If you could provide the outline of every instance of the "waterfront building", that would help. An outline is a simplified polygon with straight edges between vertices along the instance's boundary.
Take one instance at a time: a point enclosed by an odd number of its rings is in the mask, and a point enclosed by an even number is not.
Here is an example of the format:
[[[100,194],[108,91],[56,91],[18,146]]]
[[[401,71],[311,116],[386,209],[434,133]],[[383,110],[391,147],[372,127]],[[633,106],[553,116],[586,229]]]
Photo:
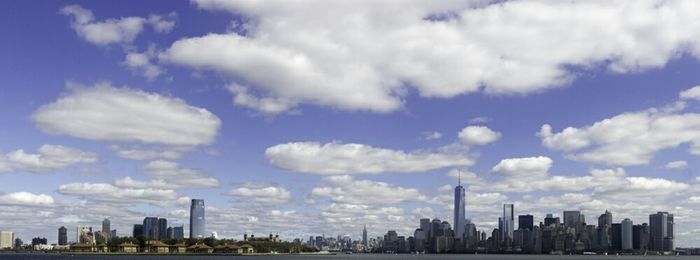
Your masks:
[[[674,230],[674,225],[673,214],[669,214],[668,212],[657,212],[656,214],[652,214],[649,216],[650,236],[650,249],[657,251],[666,252],[675,250],[674,239],[675,235]]]
[[[461,183],[461,175],[458,180],[458,184],[455,188],[454,193],[454,210],[453,214],[455,237],[460,240],[464,238],[464,234],[465,222],[466,219],[465,214],[465,190]]]
[[[106,237],[108,240],[111,236],[111,226],[110,228],[111,223],[109,219],[105,218],[102,222],[102,235]]]
[[[58,230],[58,244],[59,246],[63,246],[68,245],[67,233],[67,229],[63,226],[61,226]]]
[[[508,243],[512,243],[513,239],[514,225],[514,204],[504,204],[503,207],[502,228],[501,233],[502,231],[502,241]]]
[[[133,228],[132,235],[132,237],[136,238],[137,237],[143,236],[144,232],[143,225],[141,224],[135,224]]]
[[[532,231],[534,226],[534,218],[533,216],[528,214],[529,215],[519,215],[518,218],[518,229],[526,229]]]
[[[157,235],[158,233],[157,239],[160,240],[167,238],[167,230],[168,228],[167,223],[167,219],[165,218],[159,218],[158,221],[158,230]]]
[[[158,218],[156,217],[145,217],[143,221],[143,236],[148,239],[158,239]]]
[[[205,209],[204,200],[200,199],[191,199],[190,218],[190,238],[201,238],[205,237]]]
[[[629,218],[625,218],[621,223],[621,249],[624,250],[632,250],[633,248],[633,223]]]
[[[0,249],[14,248],[13,247],[13,245],[15,241],[14,232],[6,231],[0,231]]]

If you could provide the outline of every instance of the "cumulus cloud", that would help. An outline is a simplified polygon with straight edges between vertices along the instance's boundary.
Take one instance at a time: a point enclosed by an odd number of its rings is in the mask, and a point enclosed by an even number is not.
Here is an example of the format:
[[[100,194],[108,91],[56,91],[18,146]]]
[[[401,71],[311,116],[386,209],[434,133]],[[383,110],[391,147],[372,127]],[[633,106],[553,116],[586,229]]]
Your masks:
[[[180,167],[177,162],[173,162],[161,160],[157,160],[155,161],[151,161],[142,168],[145,174],[157,180],[162,180],[167,183],[181,187],[189,187],[193,188],[200,187],[204,188],[207,187],[216,187],[219,185],[219,181],[215,178],[209,176],[197,170]]]
[[[347,110],[394,111],[403,107],[405,96],[413,89],[422,97],[446,98],[483,91],[492,94],[531,93],[567,84],[576,78],[577,73],[568,68],[587,69],[601,66],[615,73],[625,73],[663,67],[670,60],[685,54],[700,58],[700,23],[692,11],[700,8],[696,1],[605,1],[601,2],[581,1],[546,2],[536,1],[513,1],[475,5],[473,1],[430,1],[386,2],[367,1],[337,2],[317,1],[270,3],[251,1],[194,0],[199,8],[212,11],[223,10],[250,18],[244,34],[238,31],[181,39],[173,43],[161,56],[162,61],[199,69],[209,69],[231,76],[231,80],[257,91],[246,94],[259,96],[258,109],[279,113],[303,103],[334,107]],[[325,10],[322,14],[310,10]]]
[[[123,17],[116,19],[107,19],[103,21],[95,21],[95,18],[91,10],[82,7],[78,5],[69,5],[60,9],[59,13],[68,16],[72,17],[71,27],[81,38],[93,44],[102,46],[112,44],[127,44],[133,42],[136,38],[143,30],[144,26],[148,24],[152,26],[156,32],[165,33],[171,31],[175,24],[174,18],[176,17],[175,13],[166,16],[156,15],[151,15],[148,19],[140,17]]]
[[[496,132],[487,127],[483,126],[469,126],[462,129],[458,134],[459,139],[466,145],[483,145],[497,141],[501,136],[500,132]]]
[[[156,54],[154,45],[151,45],[145,52],[127,51],[125,58],[123,62],[123,65],[132,70],[134,73],[144,77],[149,80],[153,80],[164,73],[165,71],[162,67],[154,63],[155,56]]]
[[[25,152],[22,148],[3,155],[0,153],[0,172],[20,171],[39,172],[44,172],[58,170],[74,164],[83,163],[94,163],[99,159],[97,154],[59,145],[51,145],[45,144],[38,148],[38,153],[34,154]]]
[[[543,156],[537,156],[539,157],[516,158],[501,160],[497,165],[492,168],[492,172],[508,177],[540,178],[546,176],[553,162],[550,158]]]
[[[700,100],[700,86],[696,86],[689,89],[683,91],[679,94],[679,98],[683,100]]]
[[[680,160],[678,161],[674,161],[668,162],[665,166],[665,168],[670,169],[682,169],[687,168],[688,164],[687,161]]]
[[[128,176],[116,179],[115,178],[114,185],[122,188],[127,188],[144,189],[148,188],[159,189],[172,189],[177,188],[177,185],[170,184],[161,179],[150,180],[146,181],[140,180],[136,180]]]
[[[280,168],[296,172],[328,175],[351,174],[376,174],[390,172],[404,173],[425,171],[452,166],[468,166],[474,163],[471,159],[462,154],[456,154],[420,151],[404,152],[404,151],[373,147],[368,145],[351,143],[346,144],[335,142],[323,144],[315,142],[291,142],[266,148],[265,155],[272,164]]]
[[[159,159],[176,160],[181,158],[183,154],[183,151],[167,149],[149,148],[131,147],[129,148],[117,145],[111,145],[110,149],[116,152],[117,155],[122,158],[134,160],[150,160]]]
[[[592,125],[578,128],[574,127],[568,127],[557,133],[552,131],[552,127],[545,123],[537,134],[541,139],[544,146],[550,149],[565,152],[568,158],[589,162],[623,166],[648,164],[655,154],[662,150],[678,147],[682,144],[690,144],[690,154],[700,155],[700,114],[684,111],[685,105],[682,101],[666,107],[649,109],[641,111],[623,113],[619,115],[596,122]]]
[[[42,106],[33,113],[31,118],[40,129],[46,133],[67,135],[84,139],[100,141],[154,144],[174,146],[192,146],[208,144],[214,141],[221,123],[220,119],[205,109],[191,106],[180,99],[123,87],[119,88],[103,82],[90,87],[67,83],[70,91],[54,102]]]
[[[328,197],[332,202],[340,203],[370,205],[385,204],[383,205],[415,201],[425,201],[429,198],[417,189],[400,187],[384,182],[379,182],[367,180],[355,180],[353,177],[346,175],[340,176],[332,176],[324,178],[324,183],[327,185],[313,188],[311,195],[319,197]]]
[[[280,186],[251,183],[245,183],[239,187],[232,189],[227,193],[243,203],[250,203],[268,205],[280,205],[289,202],[291,198],[291,193],[285,188]]]
[[[55,203],[54,199],[50,195],[42,194],[37,194],[26,192],[13,192],[15,193],[0,194],[0,204],[5,205],[35,206],[51,206]]]
[[[124,204],[133,205],[143,203],[158,206],[170,206],[177,204],[187,203],[188,198],[179,196],[173,189],[161,189],[148,187],[140,188],[123,188],[107,183],[71,183],[58,186],[58,192],[62,194],[76,196],[90,200],[95,201],[118,204]]]
[[[437,131],[433,131],[431,132],[425,132],[423,133],[425,141],[426,140],[434,140],[442,138],[443,134]]]

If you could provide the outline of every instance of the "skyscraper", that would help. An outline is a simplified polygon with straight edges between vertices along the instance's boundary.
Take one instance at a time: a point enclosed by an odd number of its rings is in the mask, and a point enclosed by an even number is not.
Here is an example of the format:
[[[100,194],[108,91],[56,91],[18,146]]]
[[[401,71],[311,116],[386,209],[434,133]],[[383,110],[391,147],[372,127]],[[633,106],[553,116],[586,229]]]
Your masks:
[[[190,216],[190,238],[201,238],[205,237],[205,212],[204,201],[201,199],[192,199],[191,203]]]
[[[156,217],[145,217],[143,221],[143,236],[149,239],[158,239],[158,218]]]
[[[362,243],[364,247],[364,250],[367,251],[369,249],[368,244],[367,235],[366,224],[363,229],[362,236]]]
[[[465,222],[466,218],[465,217],[465,190],[461,183],[461,175],[458,181],[458,185],[455,187],[454,194],[454,223],[455,237],[458,239],[463,239],[464,234]]]
[[[518,229],[526,229],[532,231],[533,229],[534,223],[534,218],[533,216],[528,214],[529,215],[519,215],[518,220],[519,220],[518,224]]]
[[[166,239],[168,234],[167,233],[167,227],[168,229],[167,223],[167,219],[163,218],[159,218],[158,221],[158,238],[156,238],[160,240],[162,239]]]
[[[111,223],[109,219],[105,218],[102,223],[102,234],[108,238],[111,237],[111,226],[110,228]]]
[[[174,232],[175,239],[184,239],[184,225],[182,226],[177,226],[172,229],[174,229],[173,233]]]
[[[141,224],[135,224],[133,228],[133,231],[132,236],[135,238],[142,236],[144,236],[143,225]]]
[[[598,219],[598,227],[606,227],[610,228],[612,224],[612,213],[607,210],[606,210],[604,214],[600,215],[600,216]]]
[[[68,244],[67,237],[67,228],[66,228],[63,226],[61,226],[58,230],[58,245],[62,245],[60,246],[66,245]]]
[[[674,239],[675,234],[674,231],[674,225],[673,214],[669,214],[668,212],[658,212],[655,214],[651,214],[649,217],[649,223],[651,236],[650,237],[650,249],[657,251],[670,251],[675,250]]]
[[[502,236],[503,241],[512,241],[513,239],[514,225],[514,205],[512,204],[504,204],[503,206],[503,210],[502,225],[503,229],[501,230]]]
[[[632,250],[633,248],[633,223],[630,219],[626,218],[621,222],[621,249],[624,250]]]

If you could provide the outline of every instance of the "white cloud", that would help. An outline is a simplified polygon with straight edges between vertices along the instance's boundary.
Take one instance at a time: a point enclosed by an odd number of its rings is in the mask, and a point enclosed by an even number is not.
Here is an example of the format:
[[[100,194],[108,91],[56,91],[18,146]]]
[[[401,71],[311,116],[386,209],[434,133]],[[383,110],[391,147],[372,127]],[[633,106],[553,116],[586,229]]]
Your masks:
[[[177,160],[181,158],[183,154],[183,151],[167,149],[149,148],[141,148],[137,147],[127,148],[117,145],[111,145],[110,149],[116,152],[117,155],[122,158],[136,160],[149,160],[158,159]]]
[[[424,135],[425,140],[434,140],[442,138],[443,134],[437,131],[433,131],[431,132],[425,132]]]
[[[674,161],[668,162],[665,166],[665,168],[670,169],[682,169],[687,168],[688,164],[687,161],[680,160],[678,161]]]
[[[155,144],[174,146],[192,146],[208,144],[214,141],[221,123],[220,119],[205,109],[188,105],[181,99],[169,97],[134,89],[113,87],[108,83],[99,83],[92,87],[80,86],[68,82],[70,91],[56,101],[42,106],[33,113],[32,119],[42,131],[52,134],[62,134],[90,140]]]
[[[465,144],[470,145],[483,145],[497,141],[501,136],[500,132],[496,132],[487,127],[483,126],[469,126],[462,129],[458,134],[459,139]]]
[[[550,158],[543,156],[536,157],[518,158],[505,159],[500,161],[497,165],[493,167],[491,171],[507,177],[524,178],[540,178],[546,176],[553,162]]]
[[[641,111],[624,113],[581,128],[568,127],[559,133],[553,133],[551,125],[545,124],[537,134],[542,140],[542,144],[549,149],[566,152],[567,157],[576,160],[613,165],[647,165],[656,153],[663,150],[677,147],[682,144],[690,144],[689,152],[696,155],[700,155],[700,113],[682,112],[685,107],[684,102],[678,102],[668,107],[654,108]]]
[[[146,175],[158,180],[162,180],[169,184],[176,185],[179,187],[189,187],[193,188],[200,187],[216,187],[219,185],[219,181],[215,178],[209,176],[199,171],[180,167],[177,163],[163,160],[157,160],[150,162],[143,167],[143,170]]]
[[[149,15],[147,22],[152,26],[155,31],[159,33],[168,33],[172,31],[175,25],[175,18],[177,18],[177,12],[172,12],[165,16],[154,14]]]
[[[174,190],[170,189],[144,188],[122,188],[106,183],[71,183],[58,186],[58,192],[65,195],[69,195],[78,196],[93,201],[97,201],[118,204],[125,204],[132,205],[141,203],[159,206],[171,206],[185,200],[177,194]]]
[[[290,201],[291,197],[291,193],[283,187],[271,185],[264,185],[252,183],[247,183],[239,187],[230,190],[228,194],[237,198],[237,202],[248,203],[254,203],[268,205],[277,205],[284,204]]]
[[[281,112],[284,108],[291,109],[303,103],[334,107],[347,110],[392,111],[402,108],[406,94],[415,89],[423,97],[447,98],[481,91],[494,94],[530,93],[568,84],[578,75],[568,68],[587,69],[602,66],[615,73],[625,73],[663,67],[670,60],[685,54],[700,57],[700,23],[692,10],[700,9],[700,4],[695,1],[564,1],[558,2],[536,1],[511,1],[494,4],[475,4],[471,1],[417,1],[387,2],[367,1],[337,2],[317,1],[270,3],[251,1],[195,0],[197,6],[206,10],[222,10],[251,18],[248,24],[236,26],[246,28],[246,34],[212,34],[175,41],[161,56],[162,61],[202,69],[210,69],[228,75],[239,84],[256,89],[255,94],[268,103],[280,102],[276,109],[265,112]],[[269,109],[269,105],[252,107]],[[441,16],[445,19],[430,19]],[[322,10],[322,14],[311,10]]]
[[[682,100],[700,100],[700,86],[696,86],[689,89],[683,91],[679,94],[679,98]]]
[[[474,163],[471,159],[462,154],[441,153],[420,151],[407,152],[382,148],[376,148],[368,145],[351,143],[347,144],[334,142],[323,144],[315,142],[294,142],[285,144],[279,144],[266,149],[265,155],[272,164],[280,168],[296,172],[330,175],[347,174],[376,174],[390,172],[399,172],[403,173],[418,172],[453,166],[468,166]]]
[[[313,196],[326,197],[332,201],[337,203],[358,204],[368,205],[387,204],[395,205],[399,203],[417,201],[425,201],[429,198],[416,189],[399,187],[385,182],[379,182],[367,180],[354,180],[352,176],[345,175],[341,176],[330,176],[323,179],[327,186],[314,187],[311,193]]]
[[[2,155],[0,153],[0,172],[17,171],[44,172],[58,170],[77,163],[94,163],[99,159],[97,154],[59,145],[49,145],[45,144],[38,148],[38,153],[34,154],[28,153],[21,149]]]
[[[166,33],[172,30],[175,24],[173,19],[177,16],[173,13],[167,16],[151,15],[148,19],[140,17],[122,17],[118,19],[107,19],[103,21],[95,21],[92,11],[84,8],[78,5],[69,5],[60,9],[60,14],[72,17],[71,26],[81,38],[93,44],[102,46],[116,43],[125,44],[133,42],[136,37],[143,31],[144,25],[148,24],[153,26],[154,30],[161,33]]]
[[[125,177],[116,179],[115,178],[114,185],[123,188],[146,189],[146,188],[161,189],[172,189],[177,188],[177,185],[170,184],[165,181],[161,179],[152,180],[146,181],[136,180],[128,176]]]
[[[54,199],[50,195],[42,194],[35,194],[27,192],[13,192],[15,193],[0,194],[0,204],[5,205],[10,205],[33,206],[50,206],[54,205]]]
[[[149,80],[153,80],[164,73],[164,69],[153,62],[155,58],[155,48],[152,44],[146,51],[142,53],[133,51],[127,51],[126,53],[125,60],[123,61],[123,65],[130,69],[135,73],[139,75],[144,77]]]

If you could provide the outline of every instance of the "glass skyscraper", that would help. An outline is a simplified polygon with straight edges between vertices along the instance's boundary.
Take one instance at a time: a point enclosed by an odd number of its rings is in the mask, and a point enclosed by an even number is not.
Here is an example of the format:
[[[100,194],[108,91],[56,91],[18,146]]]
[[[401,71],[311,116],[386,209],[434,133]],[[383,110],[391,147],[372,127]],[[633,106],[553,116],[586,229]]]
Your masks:
[[[58,245],[59,245],[63,246],[68,244],[67,237],[67,229],[63,226],[61,226],[58,230]]]
[[[455,237],[458,239],[463,239],[464,232],[465,228],[465,219],[466,221],[465,214],[465,190],[463,186],[461,186],[461,177],[460,180],[455,188],[454,195],[454,223]]]
[[[205,212],[204,201],[201,199],[192,199],[191,203],[190,214],[190,238],[201,238],[205,237]]]
[[[504,204],[503,207],[503,216],[502,220],[503,224],[502,225],[503,229],[501,232],[503,241],[512,241],[513,239],[514,227],[514,205],[512,204]]]

